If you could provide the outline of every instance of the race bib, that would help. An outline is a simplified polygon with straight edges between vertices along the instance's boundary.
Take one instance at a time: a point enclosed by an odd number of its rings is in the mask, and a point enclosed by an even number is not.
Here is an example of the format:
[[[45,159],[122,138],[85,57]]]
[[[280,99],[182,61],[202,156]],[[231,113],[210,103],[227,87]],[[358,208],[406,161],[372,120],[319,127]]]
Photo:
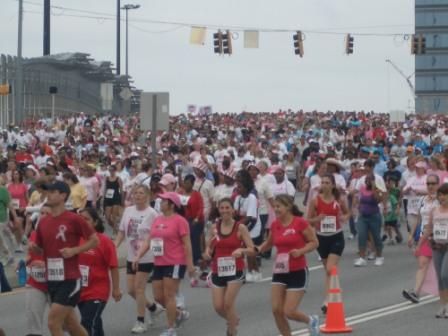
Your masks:
[[[288,253],[284,253],[282,254],[277,254],[276,257],[274,264],[273,271],[275,274],[289,273],[289,255]]]
[[[420,197],[417,197],[413,196],[415,197],[410,197],[408,201],[408,212],[415,213],[417,213],[419,209],[420,203]]]
[[[45,267],[36,266],[32,266],[30,270],[30,274],[33,279],[37,282],[40,283],[44,283],[46,282],[45,273]]]
[[[65,204],[66,209],[68,210],[72,210],[74,209],[73,206],[73,201],[71,197],[71,195],[67,200]]]
[[[189,196],[179,195],[179,196],[181,203],[182,206],[186,206],[190,198]]]
[[[79,267],[81,275],[81,283],[82,287],[88,287],[89,283],[89,266],[81,265],[79,265]]]
[[[113,198],[115,190],[113,189],[107,189],[105,194],[105,198],[109,199]]]
[[[163,239],[159,238],[155,238],[151,240],[151,245],[150,243],[151,249],[151,250],[154,256],[163,256],[164,254],[164,243]]]
[[[18,199],[13,199],[15,198],[11,199],[11,204],[14,209],[18,209],[20,205],[20,200]]]
[[[63,258],[48,258],[47,260],[48,276],[48,281],[64,281],[65,279],[64,262]]]
[[[446,221],[442,222],[438,221],[435,221],[434,224],[433,233],[433,237],[436,242],[439,241],[444,241],[448,240],[448,224]]]
[[[320,231],[323,233],[335,233],[336,231],[336,217],[334,216],[326,216],[321,220],[321,224]]]
[[[218,269],[218,276],[220,277],[235,276],[236,274],[236,262],[234,257],[221,257],[217,259]]]

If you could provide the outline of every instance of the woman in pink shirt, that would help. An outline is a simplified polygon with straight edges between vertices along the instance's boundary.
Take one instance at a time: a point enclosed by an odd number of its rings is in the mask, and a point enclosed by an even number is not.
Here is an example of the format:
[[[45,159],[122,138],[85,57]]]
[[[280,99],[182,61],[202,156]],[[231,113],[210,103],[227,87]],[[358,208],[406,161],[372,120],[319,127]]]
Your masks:
[[[189,225],[185,218],[177,213],[181,206],[181,201],[177,193],[173,192],[166,192],[159,195],[159,197],[162,201],[160,207],[162,214],[154,220],[149,237],[142,245],[136,257],[135,264],[143,256],[150,247],[154,257],[154,267],[152,280],[154,299],[166,308],[168,329],[160,336],[173,336],[177,335],[174,328],[178,326],[189,318],[189,311],[177,309],[176,304],[176,295],[179,289],[179,285],[185,274],[188,269],[189,276],[193,278],[195,271],[192,259],[192,251],[190,237]]]
[[[22,172],[15,170],[12,175],[12,181],[7,188],[10,194],[11,198],[11,206],[15,209],[17,216],[18,220],[13,222],[15,223],[14,234],[18,243],[21,242],[26,245],[27,238],[23,236],[23,224],[25,220],[25,209],[28,204],[28,194],[27,196],[28,189],[25,183],[23,183],[24,178]],[[17,252],[23,252],[22,246],[19,245]]]

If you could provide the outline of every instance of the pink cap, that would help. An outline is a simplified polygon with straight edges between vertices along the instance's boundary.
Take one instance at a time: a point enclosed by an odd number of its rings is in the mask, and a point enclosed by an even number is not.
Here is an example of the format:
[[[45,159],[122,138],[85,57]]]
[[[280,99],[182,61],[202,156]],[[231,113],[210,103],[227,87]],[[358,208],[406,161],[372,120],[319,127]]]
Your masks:
[[[173,192],[166,192],[159,195],[159,196],[161,199],[168,200],[172,201],[176,206],[177,207],[181,207],[181,201],[177,193]]]
[[[427,165],[426,162],[422,161],[420,161],[416,163],[416,167],[418,168],[422,168],[427,169]]]
[[[159,184],[161,184],[165,186],[171,183],[175,183],[177,182],[175,177],[172,174],[168,173],[166,174],[164,174],[159,182]]]

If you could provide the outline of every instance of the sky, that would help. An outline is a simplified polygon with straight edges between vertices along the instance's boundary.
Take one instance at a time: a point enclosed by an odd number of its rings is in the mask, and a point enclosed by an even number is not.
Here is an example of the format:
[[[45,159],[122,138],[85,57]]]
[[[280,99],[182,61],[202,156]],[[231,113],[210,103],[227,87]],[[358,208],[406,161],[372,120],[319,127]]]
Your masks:
[[[408,76],[414,72],[414,60],[406,34],[414,33],[414,0],[227,0],[223,1],[211,0],[120,0],[123,3],[141,4],[140,8],[129,12],[129,72],[138,88],[144,91],[166,91],[170,93],[170,114],[184,113],[188,104],[200,106],[211,105],[216,112],[275,111],[280,109],[332,111],[337,110],[373,110],[379,112],[394,110],[408,110],[413,107],[411,92],[404,78],[384,60],[390,59]],[[115,22],[113,16],[116,6],[116,0],[52,0],[52,5],[68,9],[52,8],[51,53],[74,52],[86,52],[97,60],[108,60],[115,64],[116,56]],[[24,0],[23,57],[42,56],[43,12],[43,0]],[[18,0],[0,0],[0,30],[2,34],[0,53],[15,55],[17,51]],[[213,34],[219,28],[225,29],[230,27],[241,27],[233,30],[233,54],[229,57],[213,53]],[[243,28],[255,28],[260,30],[260,49],[244,49]],[[205,45],[189,44],[190,25],[208,26]],[[293,34],[297,29],[305,33],[304,48],[305,54],[302,59],[293,53]],[[354,36],[354,55],[345,55],[344,37],[347,32]],[[121,69],[125,70],[125,26],[123,22],[121,35],[122,53]],[[67,15],[102,16],[110,19],[72,17]],[[184,23],[188,25],[162,24],[147,21],[158,21]],[[107,15],[73,11],[69,9],[103,13]],[[361,35],[359,34],[377,34],[381,36]],[[388,34],[399,34],[395,36],[382,36]]]

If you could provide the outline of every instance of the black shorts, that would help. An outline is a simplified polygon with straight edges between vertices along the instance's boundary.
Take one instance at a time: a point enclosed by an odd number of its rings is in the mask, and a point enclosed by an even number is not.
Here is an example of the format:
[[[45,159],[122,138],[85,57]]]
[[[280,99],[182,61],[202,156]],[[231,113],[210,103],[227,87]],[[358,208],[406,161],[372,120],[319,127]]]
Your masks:
[[[154,266],[153,274],[152,275],[152,279],[153,281],[162,280],[163,278],[182,279],[183,279],[186,271],[186,265],[167,265],[163,266]]]
[[[306,290],[308,286],[309,273],[308,268],[300,270],[287,273],[274,273],[272,277],[272,284],[274,284],[286,286],[286,289],[291,291]]]
[[[75,280],[53,281],[47,281],[48,287],[48,291],[51,303],[56,303],[64,306],[68,306],[75,307],[78,303],[80,297],[81,291],[81,279]]]
[[[153,263],[141,263],[137,264],[137,269],[135,272],[132,267],[132,262],[128,261],[126,263],[126,274],[131,275],[135,275],[136,273],[137,272],[150,273],[153,271],[154,265]]]
[[[341,256],[345,247],[345,242],[343,233],[342,231],[338,233],[330,236],[317,235],[319,243],[317,250],[319,254],[322,259],[327,259],[330,254]]]
[[[238,271],[237,270],[236,275],[232,276],[219,277],[218,274],[213,273],[211,277],[211,281],[214,287],[220,288],[224,288],[227,287],[228,283],[242,283],[245,279],[245,277],[243,271]]]
[[[398,227],[398,221],[396,220],[392,220],[394,221],[385,221],[385,226],[396,228]]]
[[[262,244],[263,242],[263,237],[261,233],[258,237],[252,238],[252,240],[254,244],[255,245],[257,246]]]

